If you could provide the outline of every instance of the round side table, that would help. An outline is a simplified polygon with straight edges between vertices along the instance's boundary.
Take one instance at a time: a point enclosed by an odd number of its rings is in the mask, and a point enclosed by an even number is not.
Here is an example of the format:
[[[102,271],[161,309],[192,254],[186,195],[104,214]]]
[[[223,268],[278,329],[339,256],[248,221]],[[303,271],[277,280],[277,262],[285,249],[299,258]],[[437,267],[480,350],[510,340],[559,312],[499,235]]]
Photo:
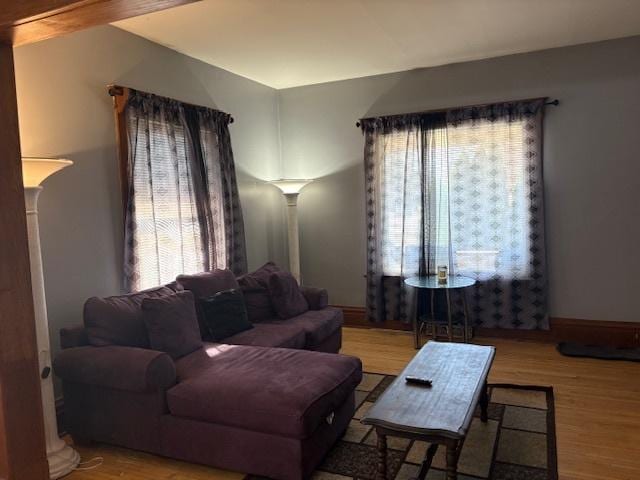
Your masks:
[[[438,279],[436,275],[430,275],[428,276],[418,276],[405,279],[405,283],[412,287],[429,291],[431,306],[431,316],[435,324],[434,311],[434,292],[437,290],[444,290],[445,292],[447,307],[447,333],[449,341],[453,341],[453,326],[450,293],[451,290],[462,290],[462,296],[464,316],[463,337],[463,342],[467,343],[469,339],[468,332],[468,324],[469,318],[466,297],[464,289],[472,286],[476,283],[475,279],[468,277],[455,275],[449,276],[446,283],[439,283]],[[424,322],[417,318],[417,313],[414,322],[414,337],[416,349],[420,347],[420,335]]]

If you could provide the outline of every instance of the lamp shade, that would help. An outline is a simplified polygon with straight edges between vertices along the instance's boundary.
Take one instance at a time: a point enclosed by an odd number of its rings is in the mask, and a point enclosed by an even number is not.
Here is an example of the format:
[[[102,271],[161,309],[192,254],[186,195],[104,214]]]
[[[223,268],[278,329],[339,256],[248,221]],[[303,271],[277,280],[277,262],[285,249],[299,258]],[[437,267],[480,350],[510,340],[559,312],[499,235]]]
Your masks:
[[[22,159],[23,179],[24,187],[37,187],[47,178],[58,171],[73,164],[72,160],[48,158],[33,158],[23,157]]]
[[[294,194],[299,193],[302,188],[314,180],[308,179],[280,179],[268,182],[277,187],[285,194]]]

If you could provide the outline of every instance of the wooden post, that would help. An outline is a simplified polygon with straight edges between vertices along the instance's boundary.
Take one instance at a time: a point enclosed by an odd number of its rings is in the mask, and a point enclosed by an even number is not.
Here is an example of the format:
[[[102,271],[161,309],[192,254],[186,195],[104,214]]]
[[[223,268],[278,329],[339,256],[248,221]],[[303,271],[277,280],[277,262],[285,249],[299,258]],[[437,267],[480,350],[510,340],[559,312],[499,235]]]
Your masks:
[[[0,246],[0,344],[0,478],[10,480],[43,480],[49,478],[45,446],[33,304],[31,285],[23,185],[12,46],[0,44]]]
[[[31,281],[19,135],[13,54],[13,45],[22,45],[127,18],[194,2],[198,0],[3,0],[0,16],[0,480],[44,480],[50,478],[46,454]]]

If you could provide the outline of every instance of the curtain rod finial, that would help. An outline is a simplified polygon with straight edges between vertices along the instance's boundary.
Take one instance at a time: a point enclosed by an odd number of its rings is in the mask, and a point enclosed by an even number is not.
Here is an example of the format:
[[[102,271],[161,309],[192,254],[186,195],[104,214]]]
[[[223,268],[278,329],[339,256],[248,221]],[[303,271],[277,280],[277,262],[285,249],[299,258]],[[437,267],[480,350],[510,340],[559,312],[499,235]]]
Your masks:
[[[109,85],[108,88],[108,92],[110,96],[118,96],[123,95],[124,91],[123,87],[122,87],[118,85]]]

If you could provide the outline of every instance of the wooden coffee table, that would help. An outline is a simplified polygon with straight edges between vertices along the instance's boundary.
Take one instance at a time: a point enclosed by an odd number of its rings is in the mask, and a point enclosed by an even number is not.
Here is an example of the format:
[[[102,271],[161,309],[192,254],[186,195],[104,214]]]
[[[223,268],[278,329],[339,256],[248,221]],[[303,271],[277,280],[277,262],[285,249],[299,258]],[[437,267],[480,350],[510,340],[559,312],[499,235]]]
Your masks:
[[[378,399],[360,422],[375,427],[378,440],[378,463],[377,480],[386,480],[387,440],[388,435],[429,442],[430,446],[421,467],[418,479],[424,480],[439,444],[446,446],[447,480],[457,480],[457,465],[459,456],[477,405],[481,405],[481,420],[486,423],[488,402],[487,377],[495,355],[495,347],[429,341],[418,353],[402,372]],[[405,383],[405,376],[415,376],[432,380],[431,388]]]

